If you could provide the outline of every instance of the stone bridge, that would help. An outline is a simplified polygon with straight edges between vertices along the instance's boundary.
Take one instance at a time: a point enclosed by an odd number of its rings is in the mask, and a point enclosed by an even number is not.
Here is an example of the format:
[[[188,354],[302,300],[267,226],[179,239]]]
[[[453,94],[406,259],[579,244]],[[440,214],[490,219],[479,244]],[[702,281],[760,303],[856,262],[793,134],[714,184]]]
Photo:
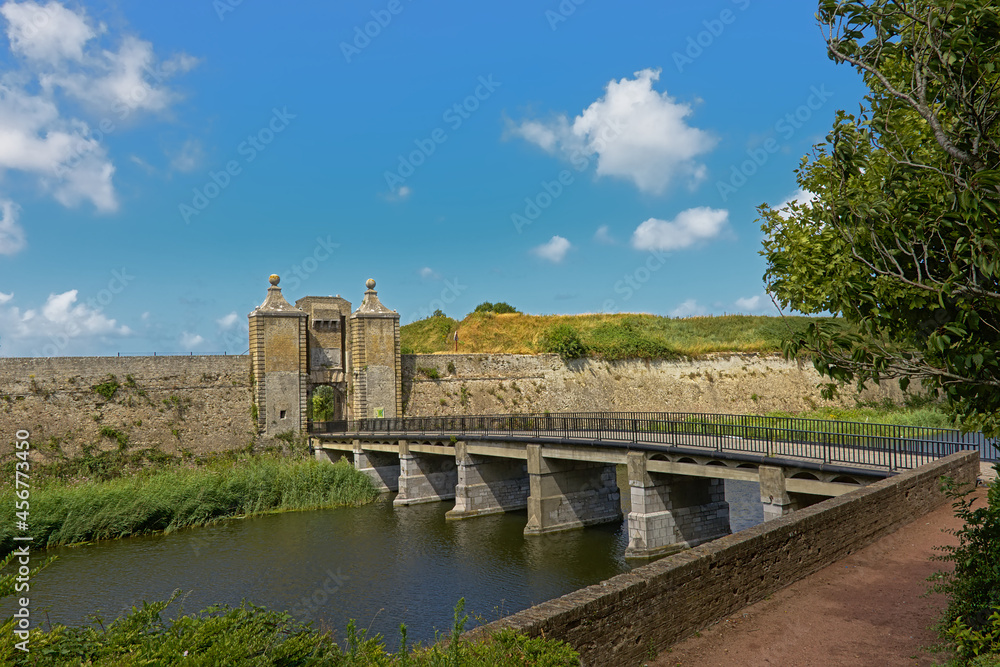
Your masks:
[[[832,421],[824,432],[814,424],[782,422],[751,416],[700,416],[639,413],[600,413],[589,415],[515,415],[457,418],[421,418],[370,420],[314,425],[310,442],[317,460],[348,459],[385,491],[397,491],[395,506],[455,499],[455,506],[446,516],[455,520],[527,508],[526,534],[535,535],[621,520],[623,516],[617,466],[627,469],[630,502],[628,558],[649,558],[694,546],[730,533],[729,508],[724,496],[724,479],[758,482],[766,520],[844,493],[973,445],[921,429],[863,425],[849,433]]]

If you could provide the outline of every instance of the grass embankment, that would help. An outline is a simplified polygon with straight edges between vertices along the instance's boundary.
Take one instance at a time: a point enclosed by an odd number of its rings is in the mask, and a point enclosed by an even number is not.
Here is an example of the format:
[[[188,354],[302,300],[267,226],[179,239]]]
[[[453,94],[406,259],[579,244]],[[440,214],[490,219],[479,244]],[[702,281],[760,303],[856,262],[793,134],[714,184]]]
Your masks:
[[[428,353],[453,351],[455,347],[450,335],[459,330],[459,353],[491,353],[536,354],[546,352],[545,335],[557,325],[569,325],[578,332],[589,356],[607,359],[695,357],[718,352],[744,352],[771,353],[780,351],[783,340],[796,334],[817,319],[804,317],[774,317],[735,315],[678,319],[642,314],[539,315],[474,313],[459,321],[446,317],[433,317],[401,326],[401,345],[404,353]]]
[[[304,459],[288,459],[269,455],[240,460],[222,458],[209,462],[198,468],[174,467],[163,469],[148,469],[128,477],[72,484],[56,479],[51,479],[31,489],[29,523],[35,545],[49,546],[123,537],[208,524],[226,518],[289,510],[301,510],[361,504],[374,500],[379,494],[370,479],[345,462],[333,464]],[[12,487],[0,488],[0,554],[6,554],[12,549],[15,532],[15,496]]]
[[[459,602],[449,643],[415,648],[407,647],[404,627],[399,652],[390,654],[382,637],[368,638],[350,623],[342,647],[327,633],[320,633],[284,614],[245,602],[238,607],[214,606],[196,613],[165,620],[162,613],[179,595],[175,593],[172,599],[144,604],[107,625],[71,627],[56,625],[47,631],[31,630],[25,653],[17,647],[19,642],[13,617],[0,624],[0,664],[15,666],[76,667],[80,665],[126,667],[152,665],[230,665],[234,667],[266,665],[352,667],[534,666],[539,667],[569,667],[579,665],[578,654],[564,642],[530,638],[507,629],[473,643],[459,638],[467,618],[460,615],[464,601]]]

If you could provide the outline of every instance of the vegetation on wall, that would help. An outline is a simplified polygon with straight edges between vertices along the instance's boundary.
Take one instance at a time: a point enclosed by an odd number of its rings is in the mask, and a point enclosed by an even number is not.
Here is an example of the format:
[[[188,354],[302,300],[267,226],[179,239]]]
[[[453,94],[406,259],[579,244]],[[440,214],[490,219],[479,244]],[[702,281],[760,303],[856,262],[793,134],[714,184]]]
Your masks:
[[[540,315],[473,313],[460,322],[449,318],[428,318],[402,326],[400,333],[403,353],[453,352],[455,346],[450,334],[459,331],[458,352],[463,353],[537,354],[553,350],[549,335],[558,325],[566,325],[575,330],[587,356],[606,359],[695,357],[716,352],[741,352],[780,353],[785,340],[800,335],[813,322],[829,322],[829,318],[745,316],[739,315],[677,319],[645,314]]]

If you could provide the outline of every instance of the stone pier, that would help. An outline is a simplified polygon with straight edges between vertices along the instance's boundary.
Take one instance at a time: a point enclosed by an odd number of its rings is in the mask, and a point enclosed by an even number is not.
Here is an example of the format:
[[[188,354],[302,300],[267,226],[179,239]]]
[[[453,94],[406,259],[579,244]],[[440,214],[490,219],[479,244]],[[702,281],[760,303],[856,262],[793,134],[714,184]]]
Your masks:
[[[764,515],[764,520],[767,521],[778,518],[793,511],[805,508],[826,499],[824,496],[801,493],[791,493],[787,491],[785,472],[783,468],[771,466],[760,466],[758,470],[760,483],[760,494]]]
[[[457,484],[455,488],[455,507],[446,514],[446,519],[459,519],[522,509],[527,506],[530,483],[526,463],[521,460],[469,454],[466,442],[457,442],[455,446],[457,473]]]
[[[399,440],[399,450],[400,472],[398,479],[398,494],[394,501],[394,506],[408,505],[440,501],[455,498],[455,488],[457,484],[457,473],[454,456],[449,456],[421,453],[411,453],[409,441]]]
[[[616,479],[616,469],[615,464],[575,461],[543,457],[541,445],[528,444],[527,449],[527,468],[530,485],[530,494],[527,500],[528,521],[524,531],[526,535],[547,533],[603,523],[619,521],[622,517],[619,491]]]
[[[355,468],[370,477],[380,491],[397,491],[399,487],[399,478],[401,474],[401,468],[399,456],[388,453],[367,451],[363,450],[359,440],[353,440],[354,451],[353,455]]]
[[[724,480],[650,472],[647,467],[650,455],[640,452],[629,452],[628,467],[631,498],[631,510],[628,516],[629,544],[626,551],[626,558],[647,558],[667,554],[697,545],[730,534],[729,506],[725,499]]]

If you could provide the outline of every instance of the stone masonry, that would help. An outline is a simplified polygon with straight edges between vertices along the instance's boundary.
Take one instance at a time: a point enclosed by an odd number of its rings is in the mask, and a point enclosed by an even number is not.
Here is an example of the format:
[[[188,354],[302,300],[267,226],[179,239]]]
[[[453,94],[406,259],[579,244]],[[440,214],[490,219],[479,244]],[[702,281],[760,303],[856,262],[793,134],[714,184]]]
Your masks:
[[[526,461],[468,454],[466,442],[456,442],[457,483],[455,490],[455,507],[446,514],[447,519],[456,519],[500,513],[526,508],[530,487]]]
[[[628,516],[629,544],[626,551],[626,557],[645,558],[663,555],[700,544],[730,534],[729,506],[725,499],[724,480],[649,472],[647,466],[649,454],[641,452],[630,452],[628,456],[629,479],[631,495],[631,510]]]
[[[527,464],[530,486],[528,501],[528,521],[524,531],[526,535],[546,533],[621,520],[622,514],[615,465],[574,461],[543,457],[540,445],[529,445],[527,447]]]
[[[949,476],[961,484],[974,485],[980,467],[976,452],[961,452],[768,522],[673,555],[478,628],[470,633],[470,639],[505,628],[567,642],[580,652],[583,665],[635,665],[697,631],[867,545],[948,501],[940,490],[940,477]]]

